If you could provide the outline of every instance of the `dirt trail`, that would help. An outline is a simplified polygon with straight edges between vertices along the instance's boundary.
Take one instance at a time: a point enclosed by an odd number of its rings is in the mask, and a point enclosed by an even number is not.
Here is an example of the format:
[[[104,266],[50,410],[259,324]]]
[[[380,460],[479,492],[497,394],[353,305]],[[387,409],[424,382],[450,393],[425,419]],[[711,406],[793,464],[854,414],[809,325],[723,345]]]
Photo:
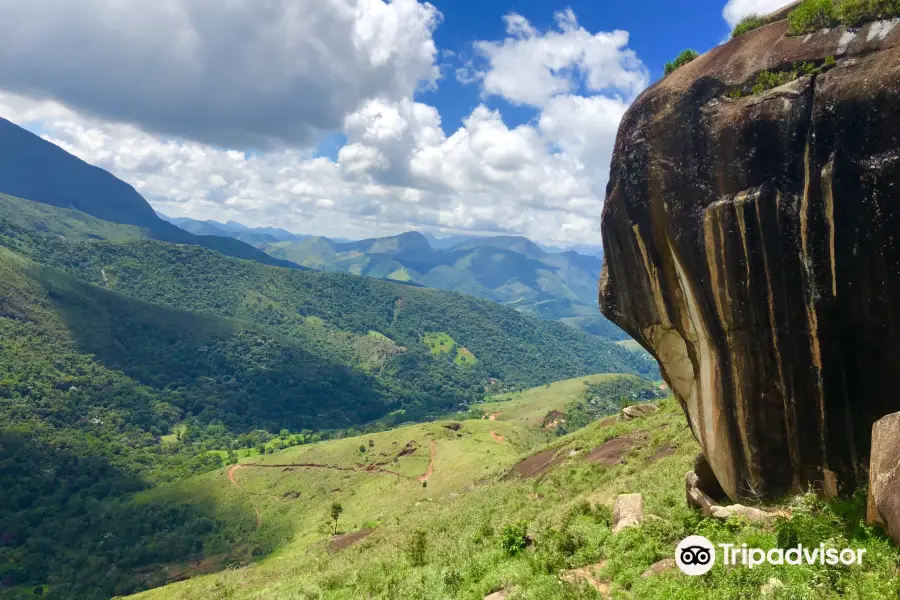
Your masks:
[[[229,470],[227,474],[229,479],[233,485],[240,489],[242,487],[238,483],[235,478],[235,472],[243,466],[239,464],[234,464]]]
[[[236,478],[236,472],[241,469],[250,467],[259,468],[276,468],[287,470],[298,468],[326,469],[349,472],[392,475],[409,480],[416,480],[420,482],[425,482],[433,475],[436,450],[436,441],[430,440],[430,461],[425,473],[417,478],[392,470],[381,468],[374,464],[350,467],[312,463],[273,464],[243,463],[232,465],[227,472],[228,479],[237,489],[242,489]],[[256,514],[256,523],[258,529],[262,523],[262,516],[257,506],[251,501]]]
[[[357,531],[334,536],[328,544],[329,550],[336,551],[346,548],[358,542],[372,534],[375,530],[372,528],[364,528]]]
[[[436,448],[436,442],[432,439],[430,442],[430,459],[429,464],[424,474],[419,477],[418,480],[420,482],[424,482],[428,480],[434,471],[434,467]]]
[[[235,478],[235,474],[238,470],[247,465],[238,464],[234,464],[228,471],[227,475],[231,483],[239,489],[242,489],[240,485]],[[251,499],[250,502],[254,509],[256,520],[256,528],[259,529],[262,523],[262,517],[259,509]]]
[[[233,465],[227,473],[229,479],[234,486],[241,489],[241,485],[237,481],[235,475],[238,470],[251,467],[256,468],[276,468],[286,470],[298,468],[324,469],[350,472],[392,475],[412,480],[416,478],[419,482],[426,480],[433,474],[436,448],[436,442],[432,440],[430,444],[430,461],[425,473],[417,478],[393,470],[381,468],[375,464],[364,465],[349,467],[316,463],[267,464],[253,463],[242,463]]]
[[[505,440],[504,436],[503,436],[499,434],[494,431],[489,431],[490,434],[494,440],[502,444]]]

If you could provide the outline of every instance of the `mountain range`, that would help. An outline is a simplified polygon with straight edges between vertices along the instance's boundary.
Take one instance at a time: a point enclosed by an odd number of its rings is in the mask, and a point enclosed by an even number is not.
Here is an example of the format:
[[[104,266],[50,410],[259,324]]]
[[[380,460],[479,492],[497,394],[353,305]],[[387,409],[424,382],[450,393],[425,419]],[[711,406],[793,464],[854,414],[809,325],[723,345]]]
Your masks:
[[[210,235],[205,233],[193,234],[158,217],[144,198],[130,185],[104,170],[85,162],[61,148],[5,119],[0,118],[0,192],[13,196],[60,207],[74,209],[106,221],[139,227],[144,230],[146,237],[172,243],[196,245],[212,249],[228,256],[254,260],[261,263],[297,269],[295,264],[271,257],[253,246],[229,236]]]
[[[169,218],[169,221],[194,234],[232,237],[252,245],[273,257],[311,269],[347,273],[463,293],[507,305],[545,320],[558,320],[588,333],[616,340],[627,339],[625,335],[600,314],[596,306],[597,286],[603,260],[600,256],[579,254],[573,250],[558,251],[520,236],[498,236],[486,237],[452,236],[443,238],[415,232],[357,241],[338,240],[319,236],[305,236],[274,228],[251,228],[236,222],[200,221],[188,218]]]

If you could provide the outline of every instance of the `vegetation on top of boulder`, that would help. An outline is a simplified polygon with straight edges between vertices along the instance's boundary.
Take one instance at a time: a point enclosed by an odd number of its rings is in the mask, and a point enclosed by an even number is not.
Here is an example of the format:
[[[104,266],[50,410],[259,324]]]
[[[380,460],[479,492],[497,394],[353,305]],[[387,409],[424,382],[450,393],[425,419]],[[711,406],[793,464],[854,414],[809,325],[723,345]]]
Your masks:
[[[739,22],[731,33],[731,37],[734,38],[744,34],[768,24],[770,23],[765,17],[757,14],[753,14],[745,17]]]
[[[698,58],[699,54],[692,49],[686,49],[679,54],[673,61],[666,64],[665,67],[665,75],[668,75],[684,65]]]
[[[795,63],[789,71],[763,71],[757,74],[749,90],[745,91],[744,87],[737,87],[731,90],[726,94],[733,99],[738,99],[749,96],[757,95],[780,86],[784,85],[804,76],[818,75],[834,67],[837,63],[833,56],[829,56],[818,66],[814,63],[807,62]]]
[[[900,0],[804,0],[788,17],[789,27],[788,31],[789,35],[799,35],[816,31],[821,29],[842,25],[848,27],[855,27],[871,21],[892,18],[900,16]]]

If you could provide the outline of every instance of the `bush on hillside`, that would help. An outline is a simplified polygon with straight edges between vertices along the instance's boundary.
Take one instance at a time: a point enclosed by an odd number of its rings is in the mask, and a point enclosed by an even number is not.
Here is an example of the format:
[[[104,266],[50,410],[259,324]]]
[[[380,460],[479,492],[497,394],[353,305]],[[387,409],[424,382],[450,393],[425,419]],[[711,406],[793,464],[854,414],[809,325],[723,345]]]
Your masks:
[[[687,49],[682,52],[676,57],[674,61],[670,62],[665,65],[665,74],[668,75],[684,65],[696,59],[699,55],[697,52],[692,49]]]
[[[501,548],[510,556],[515,556],[524,550],[528,544],[527,529],[527,522],[521,521],[517,523],[505,525],[501,531],[500,544]]]
[[[410,563],[414,567],[420,567],[426,565],[427,537],[427,532],[422,529],[417,529],[407,543],[407,553]]]
[[[745,17],[739,22],[732,32],[731,37],[734,38],[744,34],[768,24],[767,20],[762,15],[753,14]]]
[[[789,33],[795,35],[811,32],[837,24],[837,6],[835,0],[806,0],[788,16]]]
[[[789,27],[788,34],[795,35],[810,33],[825,28],[841,25],[848,27],[855,27],[874,20],[894,18],[900,16],[900,0],[806,0],[788,16]]]

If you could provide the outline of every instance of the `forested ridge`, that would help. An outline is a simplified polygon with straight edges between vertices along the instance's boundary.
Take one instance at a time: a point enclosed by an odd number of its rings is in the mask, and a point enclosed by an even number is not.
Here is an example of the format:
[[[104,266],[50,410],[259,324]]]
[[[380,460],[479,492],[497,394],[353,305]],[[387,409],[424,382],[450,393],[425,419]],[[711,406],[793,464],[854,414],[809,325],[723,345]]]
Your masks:
[[[268,549],[255,532],[224,523],[210,507],[130,500],[136,491],[221,467],[237,458],[235,453],[318,440],[386,427],[387,423],[427,419],[481,401],[490,377],[514,389],[593,372],[641,372],[642,362],[616,345],[554,322],[542,322],[507,308],[459,294],[405,286],[357,276],[284,269],[232,258],[198,246],[170,244],[146,238],[139,228],[104,222],[79,212],[5,198],[0,203],[0,471],[5,501],[0,504],[0,596],[103,598],[155,585],[159,565],[217,553],[245,560]],[[445,332],[477,360],[455,365],[453,356],[432,355],[424,337]]]

